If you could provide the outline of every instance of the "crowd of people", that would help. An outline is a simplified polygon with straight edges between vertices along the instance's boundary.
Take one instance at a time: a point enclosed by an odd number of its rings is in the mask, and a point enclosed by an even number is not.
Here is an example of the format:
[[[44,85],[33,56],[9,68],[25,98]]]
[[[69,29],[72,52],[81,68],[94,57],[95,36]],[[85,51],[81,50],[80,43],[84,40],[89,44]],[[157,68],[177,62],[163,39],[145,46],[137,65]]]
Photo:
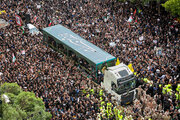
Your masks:
[[[138,78],[137,83],[138,97],[134,104],[124,108],[124,116],[131,115],[133,119],[169,119],[178,120],[179,116],[179,87],[178,89],[180,68],[179,61],[180,61],[179,46],[179,23],[174,20],[168,13],[159,15],[156,10],[148,7],[138,7],[128,2],[120,2],[112,0],[47,0],[43,1],[39,0],[2,0],[0,9],[6,11],[6,13],[1,14],[0,17],[8,21],[10,25],[4,28],[0,29],[0,82],[17,82],[23,89],[35,92],[36,96],[42,98],[45,104],[47,111],[51,112],[53,116],[52,120],[59,119],[96,119],[100,112],[99,89],[91,81],[83,76],[78,67],[74,65],[72,61],[68,60],[66,56],[58,53],[54,51],[42,43],[43,38],[43,34],[35,35],[31,35],[27,28],[23,29],[16,24],[15,18],[15,14],[20,15],[22,19],[27,13],[30,17],[29,22],[41,30],[46,27],[57,24],[61,24],[70,29],[92,43],[103,49],[114,56],[119,58],[120,62],[127,64],[131,62],[135,70],[136,75]],[[95,90],[94,94],[87,95],[91,89]],[[109,97],[104,96],[104,100],[111,101]],[[129,24],[128,20],[131,15],[133,19]],[[109,42],[114,42],[115,46],[110,46]],[[25,16],[24,19],[24,24],[28,21]],[[167,90],[165,85],[169,85]],[[117,117],[112,115],[112,119]],[[84,94],[83,90],[87,91]]]

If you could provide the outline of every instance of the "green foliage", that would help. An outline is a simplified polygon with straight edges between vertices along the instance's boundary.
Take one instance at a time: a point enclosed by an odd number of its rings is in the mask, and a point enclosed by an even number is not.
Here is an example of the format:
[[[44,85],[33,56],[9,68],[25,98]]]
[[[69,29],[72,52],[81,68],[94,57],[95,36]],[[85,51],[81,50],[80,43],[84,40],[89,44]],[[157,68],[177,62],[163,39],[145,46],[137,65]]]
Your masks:
[[[3,86],[2,84],[0,88],[1,94],[6,93],[11,93],[15,95],[17,95],[21,92],[21,88],[19,87],[17,83],[4,83]]]
[[[31,116],[29,119],[27,120],[43,120],[41,119],[46,120],[50,120],[52,116],[51,115],[49,112],[45,112],[43,108],[42,110],[42,107],[38,106],[36,106],[34,110],[34,112],[29,113],[29,117],[30,115]],[[34,115],[32,116],[31,115]]]
[[[146,5],[153,1],[156,1],[158,3],[166,1],[167,0],[117,0],[120,2],[124,2],[129,1],[133,3],[138,3],[139,4]]]
[[[18,111],[16,111],[16,108],[12,107],[12,106],[5,103],[3,105],[3,119],[6,120],[10,120],[21,119],[21,117],[19,115]]]
[[[5,96],[6,94],[9,98],[10,102],[9,104],[14,104],[12,103],[16,100],[17,96],[11,93],[5,93]]]
[[[18,85],[13,83],[6,83],[2,85],[0,89],[2,92],[2,94],[6,94],[8,97],[10,101],[9,103],[5,103],[5,100],[2,99],[2,104],[3,118],[0,118],[0,120],[21,120],[25,119],[32,120],[50,120],[52,116],[50,113],[45,111],[45,107],[42,100],[41,99],[36,97],[34,93],[30,92],[26,92],[22,91]]]
[[[44,109],[45,109],[44,105],[41,99],[38,99],[36,98],[34,93],[30,92],[22,92],[17,96],[17,100],[16,98],[15,103],[19,105],[21,108],[22,109],[26,111],[27,112],[34,111],[34,107],[37,106],[39,106],[43,108]]]
[[[171,15],[176,15],[180,16],[180,1],[178,0],[169,0],[163,4],[162,5],[166,10],[171,12],[173,14]]]

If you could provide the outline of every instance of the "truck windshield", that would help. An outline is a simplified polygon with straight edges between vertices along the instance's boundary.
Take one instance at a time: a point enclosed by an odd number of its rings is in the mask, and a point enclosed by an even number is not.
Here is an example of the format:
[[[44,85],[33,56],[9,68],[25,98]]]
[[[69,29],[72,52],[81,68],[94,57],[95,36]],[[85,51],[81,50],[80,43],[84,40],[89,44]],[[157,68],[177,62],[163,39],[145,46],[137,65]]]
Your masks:
[[[123,82],[123,83],[118,85],[118,88],[116,92],[119,94],[125,93],[126,91],[131,90],[135,88],[135,79],[133,79],[133,80],[125,82]]]

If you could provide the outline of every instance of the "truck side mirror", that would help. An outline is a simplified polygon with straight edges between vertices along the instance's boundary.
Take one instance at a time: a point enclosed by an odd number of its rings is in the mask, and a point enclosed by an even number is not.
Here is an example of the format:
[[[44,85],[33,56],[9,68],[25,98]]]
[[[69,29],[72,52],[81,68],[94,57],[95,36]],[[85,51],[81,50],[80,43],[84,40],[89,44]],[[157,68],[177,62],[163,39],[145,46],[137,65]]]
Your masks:
[[[116,91],[116,86],[114,82],[111,82],[111,89],[114,91]]]

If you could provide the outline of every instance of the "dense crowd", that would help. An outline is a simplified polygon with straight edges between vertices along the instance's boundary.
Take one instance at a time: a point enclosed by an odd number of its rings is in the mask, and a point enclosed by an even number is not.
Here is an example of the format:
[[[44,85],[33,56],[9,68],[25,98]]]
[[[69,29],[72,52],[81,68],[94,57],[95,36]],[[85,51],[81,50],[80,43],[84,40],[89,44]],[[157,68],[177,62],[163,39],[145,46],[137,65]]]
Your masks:
[[[91,81],[83,76],[78,67],[74,66],[73,61],[68,60],[66,56],[58,53],[54,51],[42,43],[43,38],[42,34],[32,36],[25,27],[24,30],[15,23],[15,14],[19,14],[23,20],[27,22],[25,14],[30,14],[29,22],[33,24],[41,30],[49,25],[62,24],[87,40],[115,56],[120,58],[120,62],[127,64],[131,62],[134,66],[135,72],[138,77],[137,83],[138,97],[134,104],[124,108],[124,114],[128,115],[132,115],[133,119],[169,119],[178,120],[179,98],[175,95],[179,94],[178,86],[180,69],[179,62],[180,58],[179,49],[179,24],[173,20],[169,13],[158,15],[157,11],[148,7],[143,7],[139,8],[127,2],[124,3],[111,0],[51,0],[47,1],[35,0],[2,0],[0,9],[6,11],[6,14],[1,14],[0,16],[11,24],[7,27],[0,30],[0,70],[1,74],[0,79],[1,82],[17,82],[23,89],[35,92],[36,96],[42,98],[48,111],[52,113],[54,119],[96,119],[98,113],[100,113],[99,95],[99,91],[98,87],[91,83]],[[129,23],[126,21],[133,15],[133,22]],[[92,89],[96,91],[88,96],[88,92]],[[113,41],[116,45],[113,47],[108,44]],[[165,85],[169,85],[165,91]],[[105,97],[104,100],[112,100]],[[135,9],[138,11],[134,14]],[[82,92],[85,89],[85,93]]]

